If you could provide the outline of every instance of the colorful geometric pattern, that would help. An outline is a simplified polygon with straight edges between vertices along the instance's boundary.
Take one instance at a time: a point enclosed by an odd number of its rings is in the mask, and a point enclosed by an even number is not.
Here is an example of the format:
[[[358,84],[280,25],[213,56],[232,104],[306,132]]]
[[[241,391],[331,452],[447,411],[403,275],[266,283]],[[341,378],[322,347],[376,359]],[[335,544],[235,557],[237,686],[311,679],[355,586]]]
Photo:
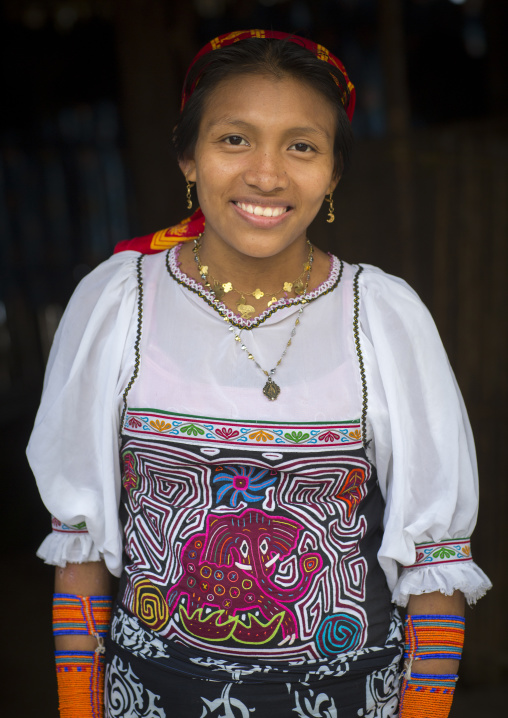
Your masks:
[[[405,568],[412,568],[430,565],[434,565],[467,561],[471,561],[472,557],[470,543],[470,539],[456,539],[433,543],[424,543],[416,544],[416,558],[415,563]]]
[[[71,634],[80,635],[105,635],[110,627],[112,598],[108,596],[84,596],[68,594],[55,593],[53,599],[53,632],[54,636]]]
[[[60,718],[103,718],[104,712],[104,657],[98,653],[83,651],[56,651],[55,655],[60,713]]]
[[[127,583],[121,604],[162,637],[202,652],[212,651],[244,660],[252,656],[277,661],[326,659],[385,641],[390,609],[390,595],[376,557],[380,542],[384,502],[362,445],[359,421],[300,424],[228,420],[129,407],[126,412],[122,433],[122,522],[124,526]],[[386,603],[386,624],[379,620],[378,604]],[[368,612],[376,604],[376,620],[369,627]]]
[[[195,80],[191,88],[187,88],[187,75],[197,60],[204,55],[215,50],[231,45],[240,41],[253,38],[285,40],[301,46],[313,53],[317,58],[339,69],[344,77],[348,89],[347,93],[340,88],[334,76],[338,89],[341,93],[341,101],[350,120],[353,116],[356,96],[355,89],[347,74],[345,67],[339,59],[323,46],[305,38],[293,34],[268,30],[253,29],[232,32],[219,36],[208,43],[201,49],[193,59],[189,66],[184,84],[184,90],[182,94],[181,109],[182,110],[195,89],[199,81],[199,75]]]
[[[406,630],[405,658],[412,661],[418,659],[461,659],[464,640],[464,630],[465,620],[462,616],[448,615],[411,615],[406,617],[405,632]]]
[[[174,439],[207,444],[218,443],[222,445],[252,447],[276,448],[289,447],[321,447],[325,450],[349,448],[358,448],[362,446],[360,423],[356,421],[330,424],[317,422],[304,424],[246,421],[240,422],[166,412],[150,409],[141,409],[129,408],[126,414],[124,424],[124,433],[130,435],[149,435],[155,437],[169,436]]]
[[[448,718],[452,703],[455,687],[458,676],[449,674],[441,675],[412,674],[411,678],[403,680],[399,708],[399,718]]]
[[[114,254],[128,250],[135,251],[145,254],[154,254],[169,249],[182,242],[198,238],[204,230],[205,218],[199,207],[190,217],[184,219],[178,224],[151,234],[122,241],[117,244],[114,249]]]

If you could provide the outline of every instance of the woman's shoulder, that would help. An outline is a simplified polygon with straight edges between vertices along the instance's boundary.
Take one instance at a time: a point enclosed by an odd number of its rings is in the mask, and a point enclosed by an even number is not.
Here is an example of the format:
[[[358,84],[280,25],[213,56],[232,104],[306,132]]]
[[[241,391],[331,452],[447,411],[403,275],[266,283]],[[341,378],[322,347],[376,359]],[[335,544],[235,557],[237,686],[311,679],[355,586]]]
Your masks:
[[[122,300],[123,296],[136,289],[138,281],[138,262],[141,254],[134,251],[127,251],[120,254],[115,254],[102,262],[84,276],[76,287],[67,308],[74,308],[76,304],[84,307],[93,307],[99,302],[111,302],[115,304]]]
[[[379,307],[390,307],[398,313],[403,312],[422,312],[429,315],[427,307],[414,289],[408,283],[405,279],[391,274],[376,266],[362,263],[358,265],[352,265],[356,273],[361,300],[366,304],[375,304]]]
[[[411,295],[417,296],[417,294],[407,282],[402,278],[389,273],[378,267],[370,264],[361,263],[357,265],[352,265],[359,273],[360,285],[369,290],[382,292],[397,291]]]
[[[139,259],[142,255],[138,252],[132,251],[128,251],[117,254],[113,254],[95,267],[83,277],[77,286],[75,291],[88,290],[90,286],[99,285],[104,285],[110,282],[128,281],[130,277],[136,276],[136,267]]]
[[[58,329],[56,339],[63,335],[78,335],[93,324],[104,322],[104,318],[118,316],[122,309],[135,304],[138,288],[137,263],[141,253],[128,251],[113,255],[86,274],[76,287],[68,303]]]
[[[403,300],[424,306],[416,291],[402,278],[391,274],[376,266],[364,263],[349,263],[331,254],[332,266],[336,266],[340,279],[340,283],[346,292],[358,293],[360,302],[380,300]]]

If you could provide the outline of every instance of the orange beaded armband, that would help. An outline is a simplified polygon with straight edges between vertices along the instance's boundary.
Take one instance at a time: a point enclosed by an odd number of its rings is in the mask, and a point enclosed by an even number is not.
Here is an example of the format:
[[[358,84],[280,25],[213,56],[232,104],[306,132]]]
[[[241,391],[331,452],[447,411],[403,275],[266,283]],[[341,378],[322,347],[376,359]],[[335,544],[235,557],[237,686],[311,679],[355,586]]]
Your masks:
[[[104,656],[98,652],[72,651],[55,651],[60,718],[103,718],[104,712]]]
[[[412,673],[413,660],[446,659],[460,659],[464,640],[464,617],[452,615],[413,615],[406,617],[405,628],[405,657],[406,661],[405,676],[402,683],[399,710],[399,718],[447,718],[451,708],[456,683],[458,676],[454,674],[438,674]]]
[[[95,651],[55,651],[60,714],[60,718],[103,718],[104,710],[104,637],[108,631],[111,618],[111,596],[84,596],[69,594],[54,594],[53,605],[53,632],[55,636],[72,635],[95,636],[99,644]]]
[[[86,596],[55,593],[53,599],[53,636],[66,635],[89,635],[97,637],[100,646],[102,637],[108,632],[111,616],[111,610],[112,600],[110,596]]]
[[[460,660],[464,641],[464,630],[465,620],[462,616],[448,615],[407,615],[405,625],[406,642],[405,647],[405,658],[411,662],[418,659],[439,659],[443,658]]]
[[[412,674],[410,678],[405,678],[402,683],[399,707],[399,718],[447,718],[451,708],[456,682],[459,676],[452,674],[437,675],[431,674]]]

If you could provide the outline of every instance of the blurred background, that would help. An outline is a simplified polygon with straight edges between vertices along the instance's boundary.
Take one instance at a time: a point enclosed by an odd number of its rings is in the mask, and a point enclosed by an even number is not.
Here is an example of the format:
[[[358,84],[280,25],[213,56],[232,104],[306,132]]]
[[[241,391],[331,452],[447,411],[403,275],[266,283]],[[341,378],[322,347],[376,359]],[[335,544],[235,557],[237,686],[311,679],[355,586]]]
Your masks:
[[[255,27],[294,31],[324,44],[343,60],[357,89],[358,104],[353,124],[357,140],[352,167],[336,191],[337,222],[328,226],[323,212],[312,226],[312,241],[350,262],[370,262],[409,281],[432,311],[463,393],[475,433],[481,477],[480,519],[473,541],[473,555],[496,586],[467,616],[466,651],[452,716],[504,715],[502,695],[508,685],[508,620],[504,601],[508,587],[508,542],[504,534],[508,488],[504,442],[507,435],[508,295],[508,4],[507,0],[88,0],[2,0],[0,34],[2,97],[0,112],[0,416],[2,441],[4,509],[0,527],[4,556],[3,616],[8,628],[2,656],[5,686],[1,712],[3,716],[57,718],[50,618],[53,572],[33,555],[50,527],[23,453],[37,408],[48,350],[62,311],[79,279],[111,254],[116,241],[168,227],[186,215],[185,186],[169,144],[185,70],[198,48],[219,33]]]

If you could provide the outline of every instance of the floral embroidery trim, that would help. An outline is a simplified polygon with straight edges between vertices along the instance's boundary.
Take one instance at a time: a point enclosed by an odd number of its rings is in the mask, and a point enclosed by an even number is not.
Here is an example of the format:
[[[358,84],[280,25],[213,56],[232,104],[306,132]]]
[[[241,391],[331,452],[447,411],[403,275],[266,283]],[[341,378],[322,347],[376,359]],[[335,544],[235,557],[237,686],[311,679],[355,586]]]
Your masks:
[[[416,544],[416,562],[404,568],[409,568],[460,562],[465,561],[471,561],[472,557],[470,543],[470,539],[457,539],[435,543],[424,543]]]
[[[304,424],[274,422],[267,424],[255,421],[246,421],[238,422],[207,417],[196,417],[174,413],[169,413],[147,409],[132,409],[127,410],[124,423],[124,431],[130,434],[150,434],[154,436],[169,436],[187,441],[195,440],[201,443],[224,443],[248,446],[266,447],[271,446],[321,446],[326,449],[333,447],[354,446],[360,447],[362,443],[362,435],[359,421],[342,422],[336,424],[316,422]]]
[[[166,252],[166,265],[169,275],[178,283],[199,296],[222,317],[227,319],[234,326],[241,329],[252,329],[257,327],[277,311],[284,308],[298,305],[304,300],[308,303],[334,290],[338,285],[342,277],[344,266],[343,261],[334,256],[330,255],[332,261],[328,278],[312,291],[301,297],[296,297],[287,299],[283,298],[271,307],[267,309],[258,316],[251,319],[244,319],[238,316],[221,302],[216,301],[214,295],[195,280],[189,277],[181,270],[178,261],[181,244]]]
[[[60,521],[56,518],[52,516],[52,531],[58,533],[88,533],[87,530],[86,522],[84,521],[74,525],[68,525]]]

